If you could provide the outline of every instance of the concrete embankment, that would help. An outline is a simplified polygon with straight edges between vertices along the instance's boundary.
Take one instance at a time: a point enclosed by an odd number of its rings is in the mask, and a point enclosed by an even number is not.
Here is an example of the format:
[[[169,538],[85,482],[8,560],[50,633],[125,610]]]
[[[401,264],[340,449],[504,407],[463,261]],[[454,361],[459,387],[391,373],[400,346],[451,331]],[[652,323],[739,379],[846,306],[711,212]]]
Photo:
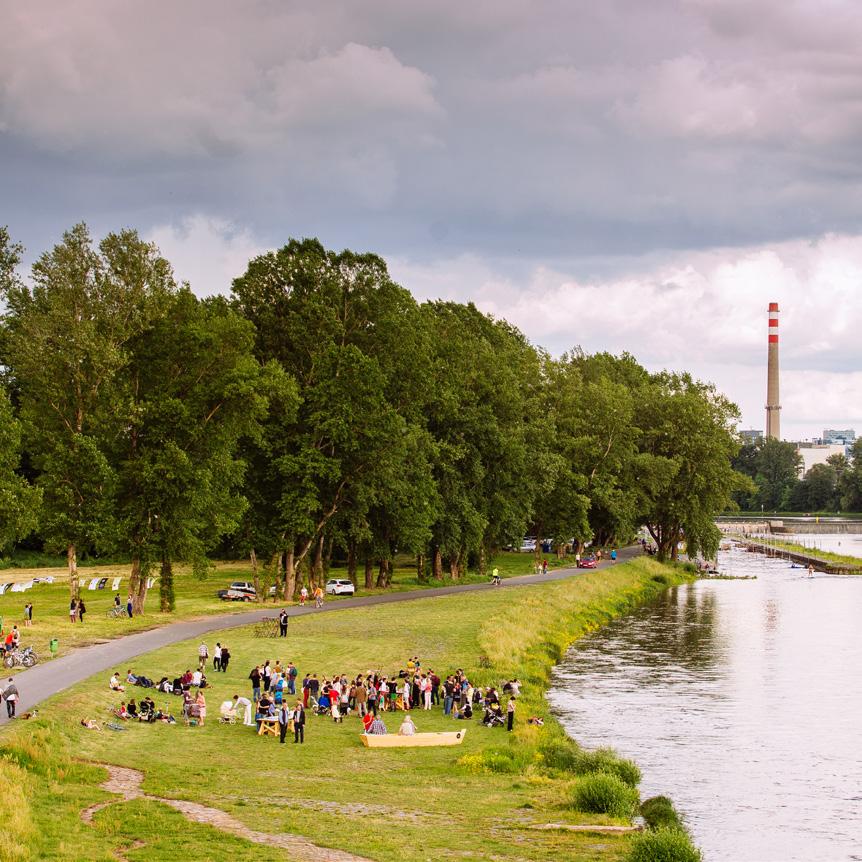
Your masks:
[[[862,565],[853,565],[828,561],[811,554],[793,551],[785,548],[747,539],[738,538],[737,541],[749,551],[762,553],[768,556],[781,558],[806,567],[812,565],[817,570],[831,574],[848,575],[862,575]]]

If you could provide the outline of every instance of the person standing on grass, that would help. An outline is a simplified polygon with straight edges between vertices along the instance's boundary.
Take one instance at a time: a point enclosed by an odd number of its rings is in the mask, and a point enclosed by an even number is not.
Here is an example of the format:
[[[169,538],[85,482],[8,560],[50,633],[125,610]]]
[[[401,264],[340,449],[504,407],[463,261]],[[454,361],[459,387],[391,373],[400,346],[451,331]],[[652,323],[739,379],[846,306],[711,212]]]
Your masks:
[[[78,618],[79,622],[83,624],[84,620],[84,616],[86,612],[86,606],[82,598],[78,602],[77,612],[78,610]]]
[[[248,677],[252,684],[253,696],[253,700],[256,704],[260,699],[261,689],[261,674],[260,667],[258,664],[250,673]]]
[[[278,718],[280,739],[280,743],[284,744],[287,731],[290,719],[291,712],[286,703],[283,703],[278,710]]]
[[[199,715],[199,726],[202,727],[205,725],[206,711],[206,700],[203,692],[199,688],[195,702],[197,706]]]
[[[24,613],[24,623],[25,627],[31,627],[32,623],[33,607],[32,603],[29,602],[25,604]]]
[[[262,681],[263,683],[263,689],[266,693],[270,690],[270,686],[272,675],[272,670],[270,664],[270,660],[267,660],[261,672]]]
[[[133,618],[133,604],[131,592],[128,596],[126,605],[127,615],[130,619]]]
[[[216,672],[220,671],[221,667],[221,659],[222,651],[220,642],[217,642],[214,649],[213,660],[213,667]]]
[[[209,656],[208,652],[208,648],[206,643],[201,643],[198,650],[198,669],[202,671],[206,668],[207,661]]]
[[[513,729],[516,705],[515,697],[511,696],[508,701],[506,710],[507,716],[507,731],[511,732]]]
[[[230,658],[230,654],[229,650],[227,646],[221,646],[221,657],[220,668],[223,673],[227,671]]]
[[[70,623],[75,623],[77,619],[77,599],[72,599],[70,603],[69,611]]]
[[[279,619],[280,637],[287,637],[288,619],[288,615],[286,609],[282,609],[279,615]]]
[[[8,684],[2,691],[0,698],[5,699],[7,710],[7,717],[11,719],[15,718],[16,705],[19,697],[19,693],[17,688],[14,683],[13,678],[9,677]]]
[[[294,726],[294,743],[304,743],[305,710],[301,701],[297,701],[296,706],[292,713],[292,718]]]

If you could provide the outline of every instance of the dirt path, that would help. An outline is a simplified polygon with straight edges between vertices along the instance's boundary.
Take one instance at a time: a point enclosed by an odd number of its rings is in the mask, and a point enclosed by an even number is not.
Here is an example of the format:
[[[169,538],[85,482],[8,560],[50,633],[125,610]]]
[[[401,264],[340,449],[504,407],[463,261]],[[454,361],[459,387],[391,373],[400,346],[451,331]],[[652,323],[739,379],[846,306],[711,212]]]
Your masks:
[[[108,801],[89,806],[81,812],[81,819],[89,825],[97,812],[118,802],[139,799],[154,801],[170,806],[184,815],[188,820],[210,826],[255,843],[290,851],[292,860],[296,862],[371,862],[365,858],[342,851],[320,847],[297,835],[286,833],[265,833],[253,830],[226,812],[194,802],[164,798],[145,794],[141,788],[144,776],[139,770],[107,764],[98,764],[108,771],[108,779],[100,785],[105,790],[121,797],[121,799]]]

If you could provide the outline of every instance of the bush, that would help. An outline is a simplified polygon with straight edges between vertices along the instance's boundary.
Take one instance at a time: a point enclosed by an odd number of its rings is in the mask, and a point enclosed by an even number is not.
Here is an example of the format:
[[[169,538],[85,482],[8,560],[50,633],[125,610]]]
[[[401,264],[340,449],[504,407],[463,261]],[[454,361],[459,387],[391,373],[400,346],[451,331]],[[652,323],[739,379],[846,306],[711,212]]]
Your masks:
[[[642,779],[641,771],[633,761],[619,757],[612,749],[605,748],[592,751],[579,751],[575,758],[574,772],[579,775],[602,772],[613,775],[631,787],[636,788]]]
[[[644,832],[634,838],[626,862],[702,862],[701,852],[694,846],[689,837],[683,830],[675,828],[664,828],[654,831]]]
[[[551,739],[542,744],[539,751],[542,756],[545,766],[549,768],[577,773],[578,756],[582,753],[576,745],[565,739]]]
[[[473,773],[493,773],[510,774],[520,772],[522,767],[521,759],[516,752],[506,749],[487,749],[481,752],[462,756],[456,763]]]
[[[672,828],[683,830],[683,824],[670,799],[664,796],[656,796],[644,801],[641,806],[641,813],[650,829]]]
[[[615,775],[604,773],[595,773],[580,777],[575,784],[571,799],[571,806],[579,811],[593,813],[601,813],[620,818],[629,818],[635,813],[639,799],[638,792]]]

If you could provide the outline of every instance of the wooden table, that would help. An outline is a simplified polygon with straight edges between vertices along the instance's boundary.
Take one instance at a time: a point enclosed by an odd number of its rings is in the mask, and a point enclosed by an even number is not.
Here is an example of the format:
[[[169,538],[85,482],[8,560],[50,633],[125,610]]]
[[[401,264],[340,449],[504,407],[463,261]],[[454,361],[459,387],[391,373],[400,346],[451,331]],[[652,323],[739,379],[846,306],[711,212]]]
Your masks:
[[[277,718],[273,717],[268,717],[260,719],[260,726],[258,731],[258,735],[263,736],[267,735],[278,736],[279,734],[279,723]]]

